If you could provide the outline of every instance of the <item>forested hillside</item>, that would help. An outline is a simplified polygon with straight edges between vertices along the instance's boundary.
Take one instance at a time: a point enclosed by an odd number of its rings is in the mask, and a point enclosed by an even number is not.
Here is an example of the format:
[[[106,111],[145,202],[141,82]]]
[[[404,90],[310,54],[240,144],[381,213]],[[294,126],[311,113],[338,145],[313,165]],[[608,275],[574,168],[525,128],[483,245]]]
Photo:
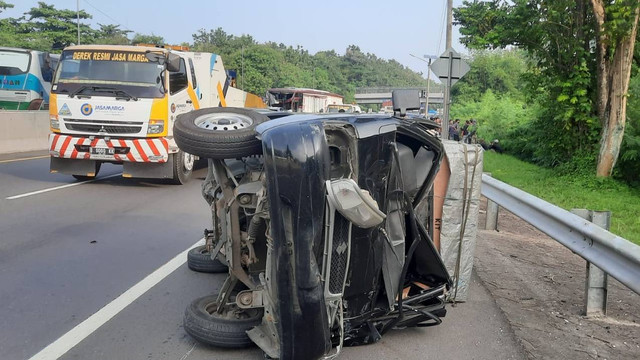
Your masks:
[[[356,87],[391,86],[426,86],[426,81],[421,74],[413,71],[394,60],[382,59],[373,54],[362,52],[357,45],[348,46],[343,56],[333,49],[312,54],[300,45],[294,46],[271,42],[259,43],[250,35],[234,36],[220,28],[212,30],[198,30],[191,39],[186,39],[182,45],[187,45],[196,51],[214,52],[221,55],[227,69],[236,69],[238,74],[238,85],[255,94],[262,95],[271,87],[308,87],[335,92],[345,96],[345,102],[352,102]],[[42,2],[19,18],[2,17],[2,11],[13,6],[0,0],[0,45],[5,46],[60,52],[64,47],[77,42],[76,12],[72,10],[62,10]],[[81,44],[128,44],[151,43],[161,45],[166,43],[161,36],[135,33],[121,29],[118,25],[102,24],[96,29],[82,23],[93,16],[83,9],[79,14],[81,20],[80,39]]]
[[[225,33],[222,28],[212,30],[199,30],[193,37],[193,48],[199,51],[213,52],[222,55],[226,68],[239,69],[238,74],[244,73],[244,86],[242,75],[237,83],[247,90],[257,94],[263,94],[269,87],[308,87],[335,92],[345,96],[345,101],[351,102],[356,87],[390,86],[426,86],[426,80],[418,73],[411,70],[394,60],[387,60],[379,58],[374,54],[362,52],[358,46],[352,45],[347,48],[344,55],[340,55],[334,50],[322,51],[312,54],[301,46],[294,47],[270,42],[260,44],[249,35],[236,36]]]

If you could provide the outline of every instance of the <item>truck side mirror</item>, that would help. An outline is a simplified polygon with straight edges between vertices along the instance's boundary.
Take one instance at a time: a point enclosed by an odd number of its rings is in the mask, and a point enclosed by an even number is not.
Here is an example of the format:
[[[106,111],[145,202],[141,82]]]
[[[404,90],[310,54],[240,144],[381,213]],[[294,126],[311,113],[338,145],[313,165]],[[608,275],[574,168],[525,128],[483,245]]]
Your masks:
[[[171,72],[176,72],[180,70],[180,56],[177,55],[170,52],[167,56],[167,69]]]
[[[153,63],[157,63],[160,65],[164,65],[165,61],[165,56],[156,52],[152,52],[148,49],[145,54],[145,56],[149,61]]]

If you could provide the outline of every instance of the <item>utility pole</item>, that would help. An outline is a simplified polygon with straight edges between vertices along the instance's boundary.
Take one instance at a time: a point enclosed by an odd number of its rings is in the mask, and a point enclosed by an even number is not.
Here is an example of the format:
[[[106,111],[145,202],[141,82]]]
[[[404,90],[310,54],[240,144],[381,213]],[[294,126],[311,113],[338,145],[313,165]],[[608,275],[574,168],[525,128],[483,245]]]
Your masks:
[[[428,67],[427,86],[427,90],[425,102],[425,118],[429,119],[429,103],[430,89],[430,85],[431,65],[432,59],[430,56],[428,63]]]
[[[452,13],[453,5],[453,0],[447,0],[447,20],[446,45],[446,49],[448,49],[452,47],[452,23],[453,17]]]
[[[452,18],[453,0],[447,0],[447,16],[446,47],[446,51],[449,52],[449,76],[447,80],[444,96],[444,113],[441,130],[441,135],[442,139],[449,139],[450,108],[451,74],[452,58],[451,50],[452,48]]]
[[[77,44],[80,45],[80,24],[79,20],[80,20],[79,14],[79,10],[80,6],[79,7],[80,0],[77,0]]]

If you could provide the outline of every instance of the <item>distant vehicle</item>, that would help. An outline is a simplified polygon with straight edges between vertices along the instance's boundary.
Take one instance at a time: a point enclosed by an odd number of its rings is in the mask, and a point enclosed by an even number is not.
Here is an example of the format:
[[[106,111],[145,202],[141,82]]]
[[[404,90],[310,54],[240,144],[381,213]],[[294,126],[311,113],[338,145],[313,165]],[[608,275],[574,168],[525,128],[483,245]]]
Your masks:
[[[328,113],[362,113],[362,111],[359,105],[345,104],[331,104],[333,105],[328,105],[326,111]]]
[[[48,108],[53,71],[58,63],[59,55],[51,54],[44,52],[32,50],[14,48],[0,47],[0,109],[11,110],[35,110]]]
[[[63,52],[52,85],[49,146],[51,157],[50,171],[73,175],[78,179],[90,179],[96,176],[103,162],[123,164],[123,177],[167,178],[178,184],[186,183],[191,176],[195,157],[180,150],[173,139],[173,123],[178,115],[203,107],[243,107],[262,108],[266,107],[261,98],[233,87],[235,80],[230,72],[226,73],[221,57],[212,53],[189,52],[183,47],[84,45],[67,47]],[[242,119],[234,120],[209,118],[198,122],[199,126],[221,133],[250,125]]]
[[[335,104],[343,104],[343,96],[322,90],[303,88],[292,88],[275,88],[269,89],[266,95],[269,107],[278,108],[282,110],[291,112],[316,113],[321,113],[325,111],[328,105]]]
[[[384,106],[379,112],[379,113],[392,114],[394,113],[393,106]]]

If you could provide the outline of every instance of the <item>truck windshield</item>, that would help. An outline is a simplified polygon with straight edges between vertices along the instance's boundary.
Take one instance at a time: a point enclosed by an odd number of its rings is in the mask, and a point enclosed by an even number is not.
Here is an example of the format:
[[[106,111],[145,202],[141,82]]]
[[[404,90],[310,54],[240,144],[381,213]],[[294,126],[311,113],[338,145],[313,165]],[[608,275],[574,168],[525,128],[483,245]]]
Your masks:
[[[24,52],[13,51],[5,50],[0,50],[0,75],[7,76],[24,74],[28,71],[31,57],[30,53]]]
[[[120,90],[137,98],[160,98],[164,96],[164,66],[148,61],[143,52],[88,50],[69,50],[62,53],[52,89],[53,93],[73,93],[82,87],[82,95],[100,95],[104,96],[105,92],[96,92],[91,90],[106,87]]]

